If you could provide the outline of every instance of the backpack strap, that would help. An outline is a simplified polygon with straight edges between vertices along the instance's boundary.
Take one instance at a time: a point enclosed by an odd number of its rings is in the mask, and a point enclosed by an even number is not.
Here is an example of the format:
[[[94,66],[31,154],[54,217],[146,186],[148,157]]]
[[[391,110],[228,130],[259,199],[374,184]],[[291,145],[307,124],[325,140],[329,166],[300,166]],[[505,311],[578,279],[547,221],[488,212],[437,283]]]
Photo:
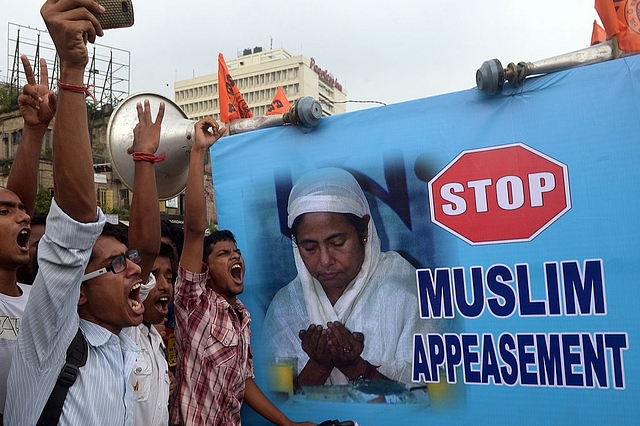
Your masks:
[[[39,426],[54,426],[58,424],[62,411],[65,399],[70,387],[74,384],[79,373],[79,368],[85,365],[87,357],[88,347],[87,342],[79,328],[74,338],[67,350],[66,362],[59,375],[56,383],[36,425]]]

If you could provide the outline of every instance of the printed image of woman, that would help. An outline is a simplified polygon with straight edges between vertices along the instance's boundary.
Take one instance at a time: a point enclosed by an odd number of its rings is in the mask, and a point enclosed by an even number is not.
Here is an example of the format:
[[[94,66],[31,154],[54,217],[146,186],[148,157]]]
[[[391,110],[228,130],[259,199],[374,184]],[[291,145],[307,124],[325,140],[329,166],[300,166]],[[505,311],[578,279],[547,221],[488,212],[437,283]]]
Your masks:
[[[312,171],[301,177],[291,190],[288,202],[288,224],[292,234],[294,257],[298,275],[275,295],[266,313],[265,329],[272,355],[278,357],[297,357],[297,386],[345,384],[356,379],[390,379],[411,385],[413,333],[443,333],[449,331],[450,322],[446,320],[420,319],[415,268],[395,251],[382,252],[379,239],[366,197],[354,177],[346,171],[338,168],[325,168]]]

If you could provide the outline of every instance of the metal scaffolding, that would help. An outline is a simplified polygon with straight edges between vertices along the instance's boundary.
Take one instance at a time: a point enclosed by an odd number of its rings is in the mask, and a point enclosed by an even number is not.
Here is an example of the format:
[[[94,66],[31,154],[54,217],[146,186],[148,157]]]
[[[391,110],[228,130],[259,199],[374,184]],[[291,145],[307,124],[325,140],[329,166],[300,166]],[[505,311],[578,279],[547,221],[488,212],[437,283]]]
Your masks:
[[[89,48],[89,65],[85,72],[85,80],[97,100],[96,109],[101,110],[113,108],[130,94],[130,52],[122,49],[93,43]],[[26,55],[32,64],[36,78],[39,82],[40,69],[38,65],[40,58],[45,58],[49,69],[49,86],[56,91],[55,83],[59,75],[59,59],[56,53],[55,47],[47,31],[15,24],[9,22],[8,26],[7,55],[7,74],[5,83],[11,91],[20,90],[26,84],[26,80],[20,59],[20,55]]]

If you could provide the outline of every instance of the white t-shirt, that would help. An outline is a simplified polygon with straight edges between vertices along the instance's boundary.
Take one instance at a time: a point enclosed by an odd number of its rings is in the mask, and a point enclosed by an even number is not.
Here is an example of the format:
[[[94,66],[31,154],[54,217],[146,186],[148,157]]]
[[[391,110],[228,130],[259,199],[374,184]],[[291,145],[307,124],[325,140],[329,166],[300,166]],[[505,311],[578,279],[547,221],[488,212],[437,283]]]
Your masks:
[[[31,285],[17,283],[22,291],[22,295],[17,297],[12,297],[0,293],[0,413],[4,412],[7,389],[7,381],[12,360],[17,342],[17,337],[21,319],[31,290]]]

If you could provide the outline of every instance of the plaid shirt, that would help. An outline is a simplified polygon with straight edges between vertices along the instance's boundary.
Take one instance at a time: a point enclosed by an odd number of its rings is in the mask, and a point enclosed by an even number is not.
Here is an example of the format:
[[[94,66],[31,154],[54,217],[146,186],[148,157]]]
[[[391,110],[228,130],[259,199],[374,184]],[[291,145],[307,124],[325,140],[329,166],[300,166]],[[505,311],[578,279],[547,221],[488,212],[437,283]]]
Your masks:
[[[202,273],[198,274],[187,271],[180,266],[177,281],[175,285],[175,308],[176,324],[175,331],[178,353],[178,362],[176,375],[177,389],[171,408],[171,423],[177,425],[220,425],[229,426],[241,424],[240,411],[244,396],[246,379],[253,377],[253,363],[250,342],[250,314],[238,299],[235,307],[230,306],[226,300],[206,286],[208,269],[204,263]]]

